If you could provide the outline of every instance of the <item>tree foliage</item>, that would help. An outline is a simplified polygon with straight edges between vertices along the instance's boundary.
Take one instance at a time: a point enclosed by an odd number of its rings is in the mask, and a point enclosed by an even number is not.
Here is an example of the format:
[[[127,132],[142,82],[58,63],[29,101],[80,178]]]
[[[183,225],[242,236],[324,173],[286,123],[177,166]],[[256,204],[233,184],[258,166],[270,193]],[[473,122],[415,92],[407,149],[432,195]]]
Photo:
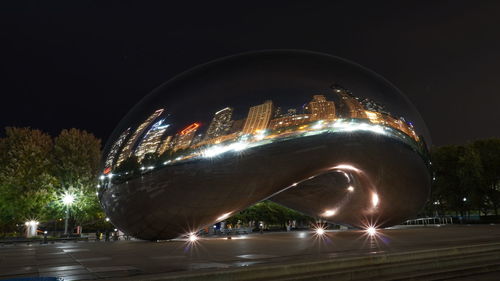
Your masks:
[[[44,219],[48,211],[48,205],[54,198],[54,192],[57,185],[57,179],[51,172],[52,162],[53,158],[51,153],[53,145],[52,140],[50,136],[38,130],[34,130],[27,128],[12,128],[8,127],[6,130],[6,136],[0,143],[0,225],[3,231],[10,231],[15,230],[15,223],[22,222],[32,219]]]
[[[262,201],[244,210],[228,219],[228,223],[235,224],[239,221],[243,223],[263,221],[265,225],[279,225],[284,228],[287,223],[294,220],[301,222],[308,222],[313,220],[313,219],[301,213],[285,207],[276,203],[269,201]]]
[[[497,215],[500,204],[500,139],[487,139],[485,140],[479,140],[466,145],[452,145],[437,147],[432,150],[432,155],[433,171],[435,179],[433,183],[431,198],[427,210],[438,209],[439,213],[443,214],[447,211],[452,211],[463,216],[467,215],[471,210],[477,211],[481,214],[487,214],[491,211]]]
[[[37,130],[26,128],[8,128],[4,138],[0,138],[0,232],[16,231],[16,224],[20,224],[27,220],[34,219],[41,221],[50,221],[63,216],[65,211],[60,201],[62,195],[66,192],[74,193],[76,200],[72,207],[72,217],[80,224],[102,215],[95,193],[100,157],[100,141],[91,134],[76,129],[64,130],[53,140],[49,135]]]
[[[59,183],[57,190],[60,198],[65,193],[70,193],[75,195],[75,203],[71,206],[73,217],[77,223],[81,224],[102,216],[98,202],[96,198],[96,187],[98,183],[97,178],[100,165],[100,141],[88,132],[74,129],[64,130],[54,139],[53,160],[53,168],[54,176],[58,179]]]

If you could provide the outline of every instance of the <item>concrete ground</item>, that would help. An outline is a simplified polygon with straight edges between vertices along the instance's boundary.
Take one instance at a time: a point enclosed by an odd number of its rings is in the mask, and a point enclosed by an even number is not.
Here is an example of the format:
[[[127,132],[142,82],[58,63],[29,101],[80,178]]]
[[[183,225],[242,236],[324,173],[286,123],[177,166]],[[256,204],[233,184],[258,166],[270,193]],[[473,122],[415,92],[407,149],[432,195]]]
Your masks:
[[[14,245],[0,245],[0,280],[22,277],[61,277],[65,280],[80,280],[123,277],[147,274],[169,273],[210,269],[219,269],[281,263],[304,260],[333,259],[340,257],[346,257],[376,254],[482,244],[500,241],[500,225],[462,225],[464,226],[418,227],[410,227],[380,230],[374,238],[370,238],[364,231],[331,231],[320,237],[309,231],[281,233],[270,233],[235,236],[231,239],[221,238],[203,238],[193,243],[182,240],[159,242],[133,241],[102,242],[71,242],[50,244]],[[485,274],[483,278],[498,276]],[[477,280],[470,277],[462,280]]]

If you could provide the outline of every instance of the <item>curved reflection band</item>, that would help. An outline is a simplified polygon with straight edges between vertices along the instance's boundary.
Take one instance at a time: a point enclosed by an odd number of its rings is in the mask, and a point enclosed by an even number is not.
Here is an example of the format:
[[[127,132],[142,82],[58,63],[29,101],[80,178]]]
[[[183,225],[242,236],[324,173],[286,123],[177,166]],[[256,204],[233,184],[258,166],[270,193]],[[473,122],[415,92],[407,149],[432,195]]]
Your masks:
[[[224,58],[195,68],[172,79],[154,91],[129,112],[116,129],[105,148],[99,196],[105,211],[115,225],[129,234],[144,239],[167,239],[192,232],[221,220],[264,199],[269,199],[312,216],[334,222],[362,227],[369,225],[385,226],[398,223],[416,214],[424,204],[430,189],[429,163],[427,149],[429,138],[424,124],[418,114],[400,92],[380,76],[355,64],[327,55],[302,51],[263,51]]]

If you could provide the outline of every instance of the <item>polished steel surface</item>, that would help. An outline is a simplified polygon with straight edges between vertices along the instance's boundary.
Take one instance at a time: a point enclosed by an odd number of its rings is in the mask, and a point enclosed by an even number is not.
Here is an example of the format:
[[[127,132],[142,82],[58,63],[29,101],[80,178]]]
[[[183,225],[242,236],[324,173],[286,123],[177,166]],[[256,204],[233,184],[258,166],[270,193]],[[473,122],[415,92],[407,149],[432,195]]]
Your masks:
[[[105,148],[103,166],[98,195],[105,211],[113,223],[127,233],[143,239],[168,239],[192,232],[226,218],[264,199],[268,199],[324,220],[362,227],[394,225],[416,214],[426,201],[430,186],[428,151],[429,137],[423,121],[409,102],[394,86],[378,75],[360,66],[336,57],[307,51],[276,50],[250,53],[224,58],[194,68],[172,79],[156,89],[129,112],[114,131]]]

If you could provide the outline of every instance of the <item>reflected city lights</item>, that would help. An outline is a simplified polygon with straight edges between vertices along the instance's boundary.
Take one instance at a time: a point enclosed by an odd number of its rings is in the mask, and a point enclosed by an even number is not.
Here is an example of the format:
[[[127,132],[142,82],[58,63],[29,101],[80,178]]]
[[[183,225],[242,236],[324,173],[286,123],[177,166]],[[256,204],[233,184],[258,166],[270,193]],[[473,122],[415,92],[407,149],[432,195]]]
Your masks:
[[[321,215],[325,217],[330,217],[336,214],[336,210],[327,210]]]
[[[379,203],[379,197],[377,193],[373,193],[372,196],[372,201],[371,199],[373,207],[377,207]]]
[[[221,221],[229,217],[231,213],[229,212],[227,213],[226,213],[222,215],[217,218],[217,221]]]
[[[351,165],[347,164],[341,164],[339,165],[338,165],[332,168],[334,169],[345,170],[357,172],[361,172],[362,171],[357,168]]]

